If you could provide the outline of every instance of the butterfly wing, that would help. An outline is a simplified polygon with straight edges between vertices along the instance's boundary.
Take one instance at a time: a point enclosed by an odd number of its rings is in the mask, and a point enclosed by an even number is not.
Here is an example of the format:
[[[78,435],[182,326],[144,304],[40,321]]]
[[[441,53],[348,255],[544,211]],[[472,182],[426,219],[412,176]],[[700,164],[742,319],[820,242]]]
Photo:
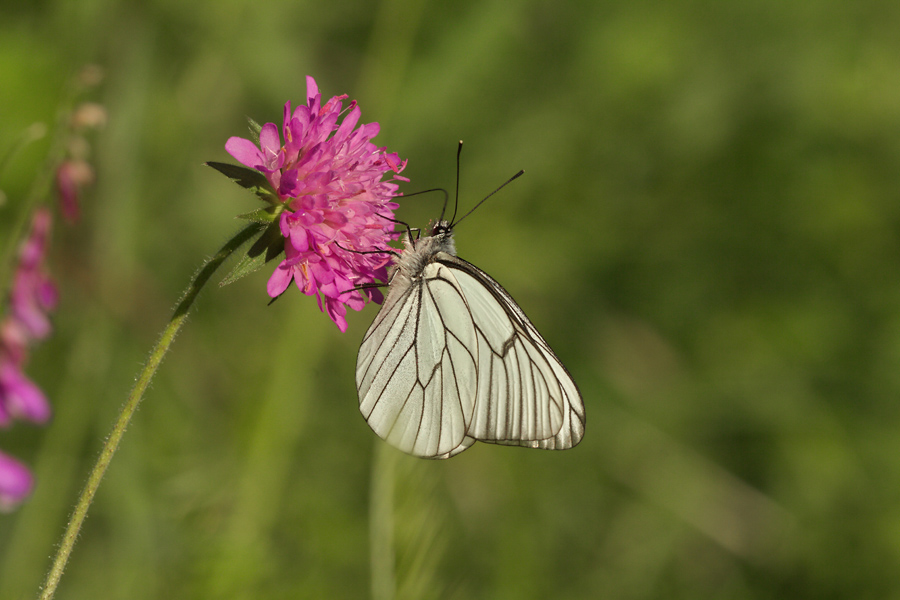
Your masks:
[[[407,453],[426,458],[448,458],[470,447],[475,441],[549,449],[564,449],[576,446],[584,435],[585,413],[583,401],[574,381],[528,318],[503,287],[481,269],[444,251],[421,256],[423,265],[412,278],[402,268],[393,274],[387,299],[366,334],[359,351],[356,376],[362,414],[377,435]]]
[[[521,309],[500,284],[479,268],[457,257],[441,254],[439,260],[452,274],[465,299],[477,341],[477,392],[472,419],[466,433],[477,441],[546,449],[566,449],[577,445],[583,437],[585,425],[585,409],[579,390],[567,371],[546,342]]]
[[[477,341],[462,290],[448,267],[432,261],[424,267],[419,278],[412,279],[400,270],[394,273],[387,299],[366,334],[359,351],[356,376],[362,414],[378,435],[404,452],[426,458],[446,458],[464,450],[475,442],[467,434],[474,407],[477,385]]]

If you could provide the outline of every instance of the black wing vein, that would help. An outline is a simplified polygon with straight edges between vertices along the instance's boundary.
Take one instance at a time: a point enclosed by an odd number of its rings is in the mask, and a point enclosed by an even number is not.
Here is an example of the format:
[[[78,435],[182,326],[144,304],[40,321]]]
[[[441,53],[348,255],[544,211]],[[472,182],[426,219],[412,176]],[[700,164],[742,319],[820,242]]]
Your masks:
[[[585,417],[583,401],[577,387],[568,372],[524,313],[502,286],[482,270],[458,257],[442,255],[439,261],[450,268],[457,278],[466,297],[479,339],[479,349],[484,348],[501,363],[506,384],[503,398],[494,397],[501,386],[493,358],[483,359],[479,355],[480,377],[489,377],[488,383],[479,382],[474,421],[468,433],[480,441],[554,449],[568,448],[577,444],[583,436]],[[503,317],[507,319],[509,334],[493,342],[486,329],[496,325]],[[499,409],[502,403],[506,426],[501,428]],[[492,301],[484,298],[485,290]]]

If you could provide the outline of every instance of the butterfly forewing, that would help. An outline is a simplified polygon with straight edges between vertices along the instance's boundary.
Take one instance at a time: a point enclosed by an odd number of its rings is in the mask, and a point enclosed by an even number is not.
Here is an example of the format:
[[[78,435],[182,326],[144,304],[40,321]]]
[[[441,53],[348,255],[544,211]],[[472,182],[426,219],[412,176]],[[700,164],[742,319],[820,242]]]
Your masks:
[[[357,378],[361,411],[374,431],[381,437],[405,452],[424,457],[440,457],[453,454],[464,441],[474,402],[476,381],[475,356],[467,349],[475,345],[474,332],[466,318],[457,316],[468,312],[454,278],[443,273],[447,269],[435,262],[426,266],[420,278],[413,281],[399,273],[394,276],[391,292],[381,312],[386,313],[384,319],[376,319],[367,333],[360,350],[357,368]]]
[[[392,377],[414,341],[414,327],[410,325],[410,316],[417,305],[417,299],[409,296],[410,289],[402,290],[395,288],[391,292],[385,304],[368,331],[359,351],[357,370],[357,384],[360,395],[360,409],[367,419],[372,411],[376,400],[382,396]],[[395,295],[394,291],[403,292]]]

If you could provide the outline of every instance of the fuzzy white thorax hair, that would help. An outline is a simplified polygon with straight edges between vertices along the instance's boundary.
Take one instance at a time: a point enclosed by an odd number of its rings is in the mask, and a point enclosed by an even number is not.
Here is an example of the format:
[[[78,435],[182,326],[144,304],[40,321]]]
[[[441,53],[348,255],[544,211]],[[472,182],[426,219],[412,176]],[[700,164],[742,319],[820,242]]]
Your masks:
[[[449,221],[440,221],[431,228],[432,235],[412,240],[408,232],[404,240],[405,249],[395,260],[396,268],[402,275],[410,279],[414,279],[420,276],[426,265],[431,262],[438,253],[445,253],[456,257],[456,250],[451,227]]]

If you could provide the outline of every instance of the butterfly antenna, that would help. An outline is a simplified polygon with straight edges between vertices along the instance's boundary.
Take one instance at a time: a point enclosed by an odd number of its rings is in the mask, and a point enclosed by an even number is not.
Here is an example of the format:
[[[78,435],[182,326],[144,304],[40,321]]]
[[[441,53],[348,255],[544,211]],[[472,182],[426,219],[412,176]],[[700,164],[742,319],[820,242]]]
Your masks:
[[[377,250],[363,251],[355,250],[343,247],[337,242],[333,242],[335,246],[339,248],[343,251],[354,254],[366,255],[375,254],[389,254],[395,257],[399,257],[400,255],[397,251],[392,248],[385,250]]]
[[[489,198],[491,197],[520,176],[524,174],[524,170],[520,170],[520,171],[511,177],[505,182],[493,191],[480,201],[470,210],[457,221],[453,224],[456,225],[467,217]]]
[[[379,213],[375,213],[376,215],[386,220],[396,224],[401,225],[406,228],[411,240],[411,228],[409,224],[401,220],[396,219],[383,215]]]
[[[444,201],[441,219],[443,216],[443,212],[446,208],[449,200],[449,193],[443,188],[430,188],[432,189],[423,190],[402,195],[404,198],[434,192],[441,192],[444,196]],[[407,231],[410,240],[414,243],[415,240],[412,234],[413,231],[419,232],[418,228],[413,228],[406,222],[377,213],[376,214],[380,217],[396,224],[402,225]]]
[[[401,195],[404,198],[427,193],[439,191],[445,195],[445,206],[449,196],[447,191],[442,188],[434,188]]]
[[[464,141],[460,140],[458,146],[456,161],[457,170],[456,175],[456,185],[453,217],[450,220],[451,228],[455,223],[455,218],[457,213],[458,205],[460,174],[460,156]],[[440,220],[443,220],[445,211],[442,211]],[[446,210],[446,203],[445,208]]]

